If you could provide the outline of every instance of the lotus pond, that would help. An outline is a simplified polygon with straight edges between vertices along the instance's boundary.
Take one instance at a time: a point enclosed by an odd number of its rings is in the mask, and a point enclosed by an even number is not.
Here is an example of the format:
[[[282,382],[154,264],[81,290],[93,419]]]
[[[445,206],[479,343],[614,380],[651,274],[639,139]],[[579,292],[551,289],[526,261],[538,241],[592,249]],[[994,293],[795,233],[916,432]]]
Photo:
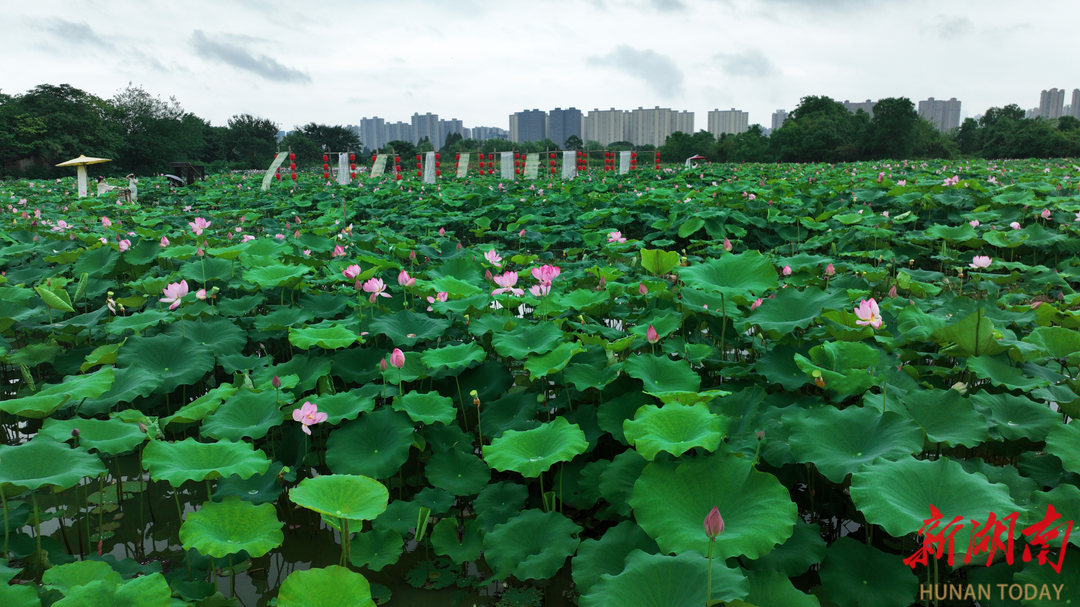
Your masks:
[[[259,191],[260,176],[230,175],[172,191],[163,179],[142,178],[137,204],[76,196],[74,180],[0,183],[5,214],[0,235],[0,494],[3,498],[0,606],[457,605],[624,607],[976,605],[972,596],[926,596],[924,589],[993,585],[995,605],[1060,605],[1080,597],[1080,492],[1080,307],[1080,168],[1069,162],[748,165],[581,176],[572,181],[371,181],[342,186],[309,175]],[[1048,596],[997,599],[997,584],[1051,588]]]

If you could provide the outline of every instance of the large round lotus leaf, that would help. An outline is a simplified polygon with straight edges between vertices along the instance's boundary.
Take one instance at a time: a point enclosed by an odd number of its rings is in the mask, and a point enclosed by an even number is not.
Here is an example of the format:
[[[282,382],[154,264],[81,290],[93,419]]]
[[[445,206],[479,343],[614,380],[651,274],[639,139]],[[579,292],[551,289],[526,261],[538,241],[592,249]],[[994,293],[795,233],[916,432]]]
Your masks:
[[[287,330],[292,327],[310,321],[313,317],[313,313],[303,308],[284,306],[268,306],[269,313],[255,317],[254,325],[257,330],[264,331],[276,331]]]
[[[424,351],[421,356],[423,363],[434,370],[443,367],[453,370],[469,366],[475,362],[482,362],[488,357],[485,350],[474,342],[457,345],[430,349]]]
[[[51,437],[56,441],[61,442],[72,439],[72,429],[78,429],[80,433],[78,440],[79,446],[111,456],[130,451],[134,449],[146,440],[146,434],[138,428],[137,424],[126,423],[118,419],[103,420],[80,418],[66,420],[46,419],[40,433]]]
[[[884,607],[906,607],[914,601],[918,593],[919,580],[910,567],[904,564],[902,556],[889,554],[848,537],[841,537],[828,548],[819,573],[824,591],[830,600],[839,607],[858,607],[868,605]]]
[[[231,320],[223,318],[210,318],[193,321],[187,321],[183,323],[173,323],[167,326],[163,333],[170,335],[181,335],[197,344],[202,348],[207,349],[216,357],[239,353],[247,343],[247,336],[243,329]]]
[[[373,334],[379,334],[387,336],[395,346],[413,346],[419,341],[441,337],[450,325],[450,320],[430,317],[426,314],[406,310],[401,312],[384,315],[372,321],[369,326],[369,331]]]
[[[465,453],[456,449],[437,452],[425,465],[425,473],[429,481],[434,487],[443,489],[456,496],[468,496],[477,494],[489,484],[491,472],[487,464],[482,460],[474,455]]]
[[[66,376],[61,384],[42,386],[36,396],[55,395],[67,395],[71,401],[78,402],[85,398],[97,398],[109,390],[114,382],[115,374],[112,366],[106,366],[93,373],[81,375]]]
[[[160,572],[134,578],[121,584],[110,578],[92,582],[71,589],[62,600],[53,603],[54,607],[168,607],[171,603],[171,591],[167,582]]]
[[[1053,412],[1048,406],[1022,396],[1014,396],[1010,394],[992,394],[984,391],[972,396],[972,401],[989,411],[989,416],[999,434],[1007,440],[1027,439],[1037,442],[1046,440],[1047,434],[1061,422],[1061,414]]]
[[[856,394],[860,394],[869,388],[880,383],[880,378],[866,371],[871,368],[879,365],[879,352],[863,342],[844,342],[830,341],[810,349],[809,358],[797,353],[793,356],[795,363],[808,377],[818,373],[825,384],[825,388],[835,394],[837,400]]]
[[[18,446],[0,445],[0,491],[9,496],[47,486],[65,489],[73,487],[85,477],[92,477],[105,474],[106,470],[98,457],[81,448],[73,449],[67,445],[42,435]]]
[[[1051,545],[1056,546],[1060,545],[1070,521],[1080,522],[1080,488],[1069,484],[1064,484],[1048,492],[1037,492],[1033,494],[1031,502],[1033,511],[1041,516],[1048,512],[1048,506],[1053,506],[1055,510],[1061,517],[1049,525],[1048,530],[1058,528],[1059,532],[1058,539],[1051,541]],[[1069,532],[1069,543],[1080,548],[1080,530],[1074,525],[1073,531],[1078,531],[1077,533]]]
[[[177,442],[152,441],[143,449],[143,467],[149,470],[152,480],[165,481],[174,487],[179,487],[183,482],[191,480],[195,481],[212,480],[226,476],[236,475],[243,479],[266,472],[270,463],[264,452],[245,442],[220,441],[213,443],[199,443],[193,437]]]
[[[304,479],[297,487],[290,491],[290,498],[294,503],[327,516],[355,520],[373,520],[386,510],[389,500],[389,493],[385,486],[377,481],[367,477],[344,474],[334,474]]]
[[[236,496],[243,500],[257,505],[276,501],[284,487],[279,483],[278,474],[283,470],[283,465],[279,462],[273,462],[264,474],[255,475],[247,479],[242,479],[237,476],[232,476],[220,479],[216,482],[213,497],[213,501],[221,501],[228,496]]]
[[[654,539],[664,553],[681,553],[691,549],[706,555],[709,542],[703,530],[704,518],[715,506],[725,521],[725,531],[716,538],[713,556],[722,559],[736,556],[757,559],[788,539],[792,535],[798,507],[790,499],[788,490],[772,475],[755,470],[748,459],[726,454],[704,456],[680,463],[657,460],[648,464],[635,484],[630,502],[639,525]]]
[[[757,325],[775,339],[788,334],[794,333],[796,329],[805,329],[821,316],[823,309],[840,309],[846,307],[849,302],[846,292],[838,291],[827,293],[815,287],[809,287],[802,291],[793,288],[781,289],[776,293],[775,298],[769,300],[751,313],[745,322],[746,328]]]
[[[475,561],[483,548],[483,541],[479,526],[475,519],[469,519],[465,520],[463,527],[458,528],[458,521],[452,518],[446,518],[438,522],[431,532],[431,545],[436,554],[446,556],[456,564],[462,564],[469,561]]]
[[[205,417],[218,409],[224,400],[230,398],[237,392],[238,388],[230,384],[225,384],[217,387],[177,410],[174,414],[163,419],[163,424],[178,423],[182,424],[202,421]]]
[[[233,265],[229,259],[202,256],[187,263],[180,268],[180,275],[192,283],[204,283],[212,281],[220,281],[227,282],[234,276]],[[152,241],[145,241],[135,248],[141,248],[144,244],[148,244],[150,249],[156,248],[156,253],[162,251],[159,245]],[[133,265],[138,265],[129,258],[130,251],[125,254],[125,259]],[[144,264],[149,262],[140,260]],[[147,250],[148,255],[152,252]]]
[[[956,390],[943,390],[937,389],[919,392],[917,397],[905,399],[904,404],[914,420],[923,428],[929,441],[950,446],[960,445],[972,447],[990,439],[985,417],[976,411],[970,400],[966,399]]]
[[[405,395],[394,398],[393,403],[393,409],[405,412],[413,421],[428,424],[433,424],[437,422],[444,424],[452,424],[458,415],[452,398],[442,396],[436,392],[420,393],[416,391],[411,391]]]
[[[16,416],[34,419],[41,419],[46,418],[56,411],[69,400],[68,394],[53,394],[51,395],[34,395],[0,401],[0,411]]]
[[[528,490],[524,485],[504,481],[491,484],[484,488],[473,502],[473,508],[478,513],[477,520],[484,532],[490,532],[494,527],[507,521],[523,508],[528,496]]]
[[[31,586],[18,584],[10,585],[5,582],[0,585],[0,603],[6,607],[40,607],[41,603],[35,588]]]
[[[657,356],[649,354],[641,354],[627,359],[624,365],[624,369],[629,376],[641,380],[644,384],[644,391],[654,394],[668,392],[698,392],[701,382],[701,377],[691,369],[689,363],[684,360],[672,360],[665,356]]]
[[[711,452],[716,450],[728,424],[725,417],[711,413],[707,405],[703,403],[698,403],[692,406],[673,404],[666,405],[662,408],[651,405],[643,407],[638,411],[633,420],[627,420],[624,424],[625,436],[630,443],[645,459],[652,461],[660,451],[665,451],[676,457],[695,447],[701,447]]]
[[[398,499],[390,502],[385,511],[373,520],[372,526],[376,529],[386,529],[393,530],[403,537],[417,526],[421,504],[417,501],[406,501]]]
[[[636,413],[641,407],[656,402],[639,390],[632,390],[612,399],[605,398],[598,408],[597,415],[597,424],[605,431],[611,433],[614,438],[625,445],[629,444],[624,435],[624,422],[633,419]]]
[[[294,571],[282,583],[278,596],[278,607],[376,607],[371,597],[370,585],[363,575],[351,571],[344,567],[334,565],[325,568]]]
[[[806,355],[810,352],[808,347],[798,349],[793,346],[781,344],[774,347],[756,361],[754,369],[770,382],[780,384],[786,391],[794,391],[812,381],[795,363],[794,358],[795,353]]]
[[[1059,457],[1065,470],[1076,473],[1080,473],[1080,420],[1073,420],[1067,426],[1059,424],[1051,430],[1046,438],[1046,452]]]
[[[1053,326],[1039,326],[1032,330],[1030,334],[1023,337],[1022,341],[1036,345],[1050,358],[1067,360],[1067,366],[1076,366],[1080,360],[1080,334],[1075,329]],[[1041,360],[1034,360],[1030,355],[1026,357],[1029,362],[1044,362]]]
[[[749,593],[741,603],[745,605],[753,605],[757,607],[820,607],[819,598],[804,593],[795,588],[788,576],[776,571],[767,570],[745,570],[744,573],[749,583]]]
[[[130,338],[118,355],[118,365],[122,367],[140,366],[155,374],[161,382],[155,392],[159,394],[171,393],[179,386],[193,384],[214,368],[215,360],[210,349],[178,335],[159,335],[151,338]]]
[[[788,577],[795,577],[804,573],[813,565],[821,562],[825,555],[826,544],[822,538],[820,529],[817,524],[808,524],[799,519],[794,527],[793,534],[788,540],[763,557],[747,562],[747,568],[753,570],[774,570]]]
[[[628,450],[615,456],[609,465],[600,474],[599,490],[602,497],[611,504],[613,510],[620,515],[629,517],[631,510],[629,500],[635,484],[648,462],[636,450]]]
[[[379,347],[354,347],[336,353],[333,359],[333,374],[348,382],[362,385],[374,380],[380,375],[379,364],[381,360],[388,359],[390,351]]]
[[[572,561],[572,576],[577,589],[583,594],[587,593],[590,587],[597,582],[602,574],[617,575],[623,571],[626,557],[634,550],[641,550],[649,554],[655,554],[660,550],[655,542],[633,521],[626,520],[607,530],[599,540],[589,539],[582,541]]]
[[[360,338],[354,331],[334,322],[326,321],[317,325],[309,326],[299,329],[291,326],[288,331],[289,342],[298,348],[305,350],[315,347],[330,350],[346,348],[354,344]]]
[[[517,391],[509,393],[493,401],[483,403],[480,410],[482,429],[486,438],[490,440],[499,437],[505,430],[528,430],[538,427],[541,422],[535,418],[540,405],[537,400],[537,393],[529,391]]]
[[[1004,484],[1008,489],[1011,497],[1018,505],[1026,507],[1030,502],[1039,485],[1033,478],[1021,475],[1017,467],[1010,464],[998,466],[987,463],[979,458],[958,461],[967,473],[978,473],[986,477],[992,484],[999,483]]]
[[[404,542],[402,536],[396,532],[388,529],[376,529],[368,532],[356,533],[350,541],[350,563],[359,567],[365,567],[373,571],[379,571],[385,567],[396,563],[402,554]]]
[[[557,417],[552,422],[546,423],[534,429],[523,431],[508,430],[489,445],[483,445],[483,457],[491,468],[502,471],[511,470],[518,472],[527,477],[535,477],[541,474],[557,463],[570,460],[577,455],[585,452],[588,443],[582,430],[575,424],[570,424],[565,418]]]
[[[110,389],[95,399],[89,399],[83,402],[80,412],[88,415],[106,413],[118,403],[130,403],[138,397],[144,397],[149,395],[159,386],[159,380],[152,371],[139,366],[134,366],[123,368],[115,368],[114,373],[114,381]]]
[[[1080,588],[1080,553],[1071,549],[1065,556],[1060,573],[1050,566],[1051,562],[1056,565],[1056,559],[1041,565],[1036,558],[1025,565],[1023,570],[1013,576],[1012,583],[1024,585],[1025,593],[1024,607],[1058,607],[1077,604],[1076,588]],[[1033,585],[1035,593],[1027,588]],[[1038,552],[1032,549],[1032,557]],[[1045,587],[1047,594],[1042,594]],[[994,592],[999,591],[995,585]],[[1075,526],[1072,532],[1077,532]]]
[[[193,549],[205,556],[221,558],[244,550],[256,559],[281,545],[284,540],[284,535],[281,529],[284,524],[277,517],[275,505],[269,504],[254,505],[235,496],[230,496],[219,502],[206,502],[196,511],[188,514],[178,531],[184,550]]]
[[[706,291],[717,291],[723,293],[728,297],[738,296],[746,300],[751,301],[764,292],[778,287],[778,273],[769,259],[755,250],[736,255],[726,255],[708,262],[680,269],[679,278],[688,285]]]
[[[406,461],[413,442],[414,426],[406,414],[384,407],[364,414],[356,420],[346,422],[331,432],[327,440],[326,463],[334,474],[353,474],[378,478],[386,478],[394,474]]]
[[[648,553],[636,549],[627,556],[624,569],[617,575],[603,574],[587,593],[582,594],[580,607],[699,607],[706,604],[706,590],[709,579],[708,559],[694,552],[688,552],[675,556]],[[728,568],[721,559],[714,559],[712,570],[712,592],[711,601],[728,602],[746,597],[749,591],[749,582],[740,570]]]
[[[245,438],[259,439],[265,436],[271,428],[280,425],[284,419],[284,414],[278,407],[276,400],[276,391],[272,389],[259,392],[246,388],[241,388],[213,413],[204,419],[201,426],[200,435],[232,441],[239,441]]]
[[[529,579],[545,579],[554,575],[574,552],[579,544],[578,533],[583,529],[559,513],[530,509],[522,512],[505,523],[497,526],[484,536],[484,553],[487,564],[492,568],[497,579],[505,579],[510,575],[521,581]]]
[[[784,424],[791,429],[788,441],[793,455],[799,463],[813,463],[824,476],[834,483],[842,483],[846,476],[878,457],[892,460],[920,451],[924,443],[924,433],[916,423],[890,411],[883,415],[874,408],[851,406],[843,410],[827,405],[784,416]]]
[[[590,388],[601,390],[617,378],[623,367],[623,363],[615,363],[609,366],[597,366],[592,364],[574,363],[566,366],[563,370],[563,377],[577,389],[583,392]]]
[[[492,346],[500,356],[522,360],[533,354],[544,354],[556,348],[564,339],[563,332],[553,323],[545,323],[531,324],[525,323],[519,325],[510,331],[496,332],[492,338]]]
[[[328,417],[325,423],[335,426],[345,420],[356,419],[360,414],[372,411],[375,405],[374,399],[367,395],[364,387],[345,392],[341,392],[331,395],[319,395],[315,399],[319,412],[326,413]],[[302,406],[302,402],[297,402],[293,408],[298,408]],[[286,409],[285,413],[290,413],[291,409]]]
[[[995,513],[999,519],[1019,510],[1016,533],[1027,523],[1028,511],[1019,508],[1011,498],[1005,485],[989,483],[983,475],[966,473],[960,464],[951,459],[921,460],[908,456],[895,462],[879,459],[852,475],[850,493],[855,506],[861,511],[869,523],[882,526],[891,536],[898,537],[917,532],[931,516],[930,505],[936,507],[946,520],[942,524],[946,524],[958,515],[965,521],[975,520],[985,523],[991,513]],[[956,555],[966,553],[972,526],[968,523],[954,535]]]
[[[312,268],[301,265],[291,266],[281,265],[270,265],[248,269],[244,271],[243,277],[245,281],[253,283],[264,289],[276,287],[295,287],[306,273],[310,272]]]
[[[1009,390],[1015,390],[1028,391],[1049,385],[1049,380],[1029,377],[1020,370],[1010,364],[1010,359],[1004,355],[993,356],[983,355],[968,357],[966,361],[966,367],[980,379],[986,379],[996,386],[1003,386]]]
[[[43,574],[42,583],[65,594],[73,588],[109,578],[116,583],[122,583],[122,578],[108,563],[100,561],[77,561],[50,568]]]
[[[553,350],[544,354],[529,356],[524,365],[525,369],[529,372],[531,380],[535,381],[540,378],[561,372],[575,355],[585,351],[577,341],[563,342]]]

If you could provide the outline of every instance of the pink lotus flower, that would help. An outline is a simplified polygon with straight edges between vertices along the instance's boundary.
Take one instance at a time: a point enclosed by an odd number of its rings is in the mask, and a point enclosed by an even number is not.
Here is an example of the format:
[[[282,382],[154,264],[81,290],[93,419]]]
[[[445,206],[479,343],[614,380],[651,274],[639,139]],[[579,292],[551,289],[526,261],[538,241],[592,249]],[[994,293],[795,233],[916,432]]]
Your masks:
[[[361,268],[358,264],[354,264],[349,266],[342,271],[343,276],[348,280],[352,280],[356,279],[361,272]]]
[[[974,256],[974,257],[970,265],[971,268],[975,269],[979,269],[986,268],[990,266],[992,262],[991,258],[988,256]]]
[[[972,219],[974,220],[972,220],[968,222],[971,227],[975,228],[979,226],[980,222],[977,220]]]
[[[1076,212],[1074,222],[1080,222],[1080,212]]]
[[[648,292],[648,290],[644,283],[639,283],[639,287],[638,291],[640,295],[645,296]]]
[[[785,266],[782,271],[783,276],[789,276],[792,274],[792,270],[790,266],[791,265],[785,265]]]
[[[538,297],[543,297],[550,293],[550,289],[551,287],[550,283],[543,282],[530,287],[530,292],[533,296]]]
[[[716,505],[704,519],[704,529],[707,536],[710,540],[713,540],[724,531],[725,525]]]
[[[129,240],[124,239],[118,241],[119,252],[123,252],[126,251],[130,248],[131,244]]]
[[[207,298],[207,294],[205,289],[200,289],[195,294],[197,299],[202,300],[206,300]]]
[[[545,283],[550,283],[561,274],[561,269],[557,266],[545,265],[538,268],[533,268],[531,271],[533,277],[540,282]]]
[[[392,296],[385,292],[386,286],[382,280],[378,278],[372,278],[365,282],[362,287],[365,292],[372,293],[368,300],[373,304],[379,296],[388,298]]]
[[[102,216],[101,218],[101,222],[104,228],[109,228],[112,224],[111,220],[106,216]]]
[[[52,228],[52,231],[61,231],[70,227],[64,220],[58,220],[56,226]]]
[[[493,277],[494,282],[501,287],[492,291],[492,295],[496,295],[504,293],[509,293],[519,297],[524,295],[524,289],[514,288],[518,279],[518,273],[508,271],[501,275]]]
[[[400,349],[396,348],[392,351],[390,358],[390,365],[400,370],[404,367],[405,363],[405,357],[403,352]]]
[[[169,246],[170,242],[167,238],[167,237],[163,235],[160,240],[159,244],[161,248],[165,248]]]
[[[889,218],[889,212],[887,211],[883,211],[882,213],[882,217],[887,218]]]
[[[102,244],[107,244],[108,242],[109,241],[105,238],[104,237],[100,237],[99,240]]]
[[[752,311],[761,306],[763,302],[762,298],[758,298],[751,304],[750,309]]]
[[[187,295],[189,291],[188,285],[184,279],[177,283],[172,283],[166,286],[163,290],[164,297],[158,301],[165,303],[170,303],[169,309],[172,310],[179,306],[183,297]]]
[[[733,250],[733,246],[729,239],[725,237],[723,244],[723,250],[726,252],[730,252]]]
[[[303,432],[308,435],[312,435],[309,426],[326,421],[328,418],[328,414],[324,412],[319,412],[316,404],[311,402],[306,401],[299,409],[293,410],[292,414],[293,420],[301,423]]]
[[[614,231],[609,233],[608,238],[608,243],[626,243],[626,238],[622,237],[621,231]]]
[[[1010,223],[1010,227],[1015,230],[1020,230],[1022,225],[1018,222],[1013,221],[1015,222]]]
[[[276,234],[274,237],[275,239],[280,240],[284,240],[285,238],[286,237],[282,234]]]
[[[345,255],[345,250],[340,244],[334,247],[332,253],[332,257],[337,257]]]
[[[494,250],[490,250],[484,253],[484,257],[487,261],[496,267],[501,268],[502,266],[501,262],[502,260],[501,256]]]
[[[898,180],[896,184],[901,187],[907,186],[906,185],[906,180]]]
[[[649,324],[646,334],[646,338],[649,343],[654,344],[658,342],[659,338],[658,334],[653,325]]]
[[[442,302],[446,302],[448,299],[448,292],[438,292],[435,297],[429,296],[426,298],[429,304],[433,304],[437,301]],[[427,311],[433,311],[433,309],[430,305],[427,309]]]
[[[1044,209],[1040,214],[1043,219],[1050,219],[1051,215],[1051,213],[1049,209]]]
[[[400,286],[406,287],[410,287],[416,285],[417,279],[409,275],[407,271],[401,270],[399,274],[397,279]]]
[[[194,233],[198,236],[202,235],[202,232],[212,224],[198,216],[193,222],[189,222],[189,225]]]
[[[242,238],[242,244],[256,239],[255,236],[251,235],[243,235]]]
[[[883,323],[879,308],[875,299],[871,298],[870,300],[861,300],[861,303],[853,310],[858,318],[856,324],[860,326],[871,326],[875,329],[880,329]]]

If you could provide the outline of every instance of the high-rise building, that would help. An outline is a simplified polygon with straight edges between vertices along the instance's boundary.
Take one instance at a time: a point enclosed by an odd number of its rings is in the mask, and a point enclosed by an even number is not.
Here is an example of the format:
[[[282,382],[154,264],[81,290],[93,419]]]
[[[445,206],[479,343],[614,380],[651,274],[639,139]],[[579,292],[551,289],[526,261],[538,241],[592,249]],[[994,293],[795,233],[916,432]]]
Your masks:
[[[1050,119],[1056,119],[1061,117],[1063,107],[1065,91],[1062,89],[1053,88],[1049,90],[1043,90],[1040,95],[1039,116]]]
[[[671,117],[672,119],[672,132],[681,132],[693,135],[694,131],[694,116],[693,112],[685,111],[678,112],[672,111]]]
[[[1034,119],[1040,115],[1040,109],[1036,107],[1026,110],[1025,115],[1025,119]]]
[[[547,117],[546,113],[537,109],[533,109],[515,113],[510,117],[511,139],[514,143],[521,143],[541,140],[547,137],[546,128]]]
[[[432,114],[429,112],[423,115],[414,113],[411,119],[412,133],[412,142],[417,145],[422,139],[426,137],[438,151],[442,146],[442,138],[439,126],[439,119],[437,114]]]
[[[371,118],[362,118],[360,122],[358,135],[365,148],[374,149],[382,148],[389,140],[387,137],[387,126],[383,118],[376,117]]]
[[[582,120],[582,115],[581,111],[572,107],[567,109],[556,108],[548,113],[548,124],[547,137],[561,148],[565,148],[565,143],[568,138],[572,136],[582,137],[582,132],[581,128]]]
[[[772,115],[771,130],[774,131],[780,128],[786,121],[788,117],[788,113],[782,109],[777,109]]]
[[[653,145],[658,147],[664,144],[668,136],[677,131],[693,134],[694,128],[694,116],[692,112],[684,111],[674,111],[668,108],[662,108],[644,109],[640,107],[629,112],[626,131],[626,140],[636,145]]]
[[[920,101],[918,105],[918,113],[920,117],[932,123],[939,131],[947,132],[960,126],[961,108],[961,102],[954,98],[947,100],[936,100],[932,96],[926,100]]]
[[[738,134],[747,131],[749,127],[748,120],[748,112],[733,109],[724,111],[716,110],[708,112],[708,130],[712,135],[718,139],[724,134]]]
[[[868,99],[864,102],[852,102],[845,100],[843,104],[852,114],[857,113],[857,111],[861,109],[867,113],[872,119],[874,114],[874,106],[877,104]]]
[[[446,143],[447,137],[451,134],[457,134],[463,138],[468,138],[470,129],[465,128],[461,120],[455,118],[448,120],[439,120],[439,129],[441,141]]]
[[[472,132],[471,137],[479,141],[484,141],[490,139],[509,139],[509,132],[505,129],[494,127],[478,126],[471,129]]]
[[[596,141],[605,146],[618,141],[625,141],[628,137],[629,113],[624,111],[612,108],[608,110],[593,109],[585,118],[585,125],[582,138],[586,141]]]
[[[1080,119],[1080,89],[1073,89],[1072,95],[1069,115]]]
[[[404,141],[413,142],[413,133],[412,124],[399,121],[394,123],[386,123],[387,133],[387,142],[394,141]]]

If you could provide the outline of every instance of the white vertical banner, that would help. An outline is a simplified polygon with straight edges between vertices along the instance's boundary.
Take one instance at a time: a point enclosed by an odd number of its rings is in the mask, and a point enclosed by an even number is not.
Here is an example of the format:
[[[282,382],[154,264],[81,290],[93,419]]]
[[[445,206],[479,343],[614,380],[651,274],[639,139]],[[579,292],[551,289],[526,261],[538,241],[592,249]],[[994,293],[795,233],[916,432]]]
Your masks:
[[[619,175],[627,174],[630,168],[631,152],[629,151],[620,151],[619,166]]]
[[[576,151],[563,151],[562,179],[567,180],[575,178],[577,174],[576,166]]]
[[[343,185],[347,185],[351,182],[349,168],[348,153],[339,153],[338,156],[337,179],[337,183]]]
[[[284,151],[278,153],[269,168],[264,175],[260,189],[266,192],[269,188],[270,184],[274,177],[276,171],[282,164],[285,159],[288,155],[288,151]]]
[[[469,163],[470,159],[470,153],[461,153],[458,160],[456,172],[456,176],[459,178],[463,178],[466,177]]]
[[[512,151],[508,152],[505,151],[500,153],[500,162],[501,178],[504,179],[514,181],[514,160]]]
[[[424,160],[424,166],[423,179],[424,183],[433,184],[436,182],[435,151],[430,151],[426,153]]]
[[[525,169],[525,177],[529,179],[537,179],[539,170],[540,160],[540,153],[529,153],[527,155]]]
[[[384,173],[388,154],[378,154],[373,164],[370,174],[373,177],[381,177]]]

